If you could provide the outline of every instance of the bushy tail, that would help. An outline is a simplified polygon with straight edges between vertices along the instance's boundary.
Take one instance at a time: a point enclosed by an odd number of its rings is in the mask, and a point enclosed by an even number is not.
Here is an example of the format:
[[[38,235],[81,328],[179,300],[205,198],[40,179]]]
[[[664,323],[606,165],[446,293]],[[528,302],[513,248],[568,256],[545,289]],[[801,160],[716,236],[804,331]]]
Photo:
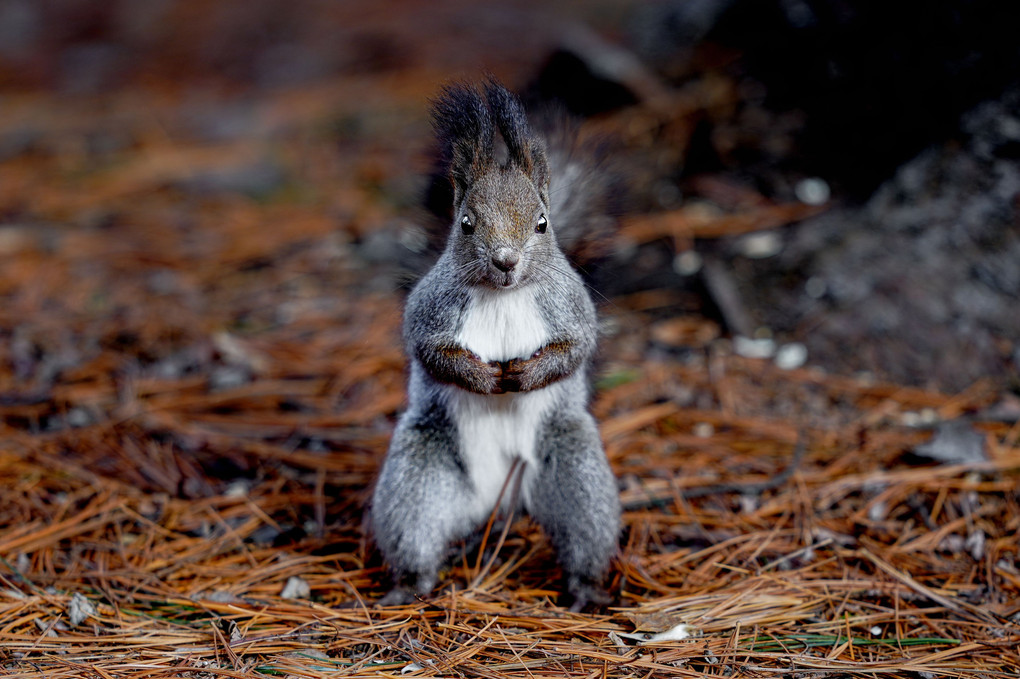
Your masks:
[[[579,123],[560,110],[543,112],[535,117],[535,127],[546,141],[551,180],[550,185],[550,204],[557,223],[557,239],[561,248],[571,261],[580,264],[590,262],[607,254],[616,228],[620,194],[619,179],[613,168],[607,145],[601,140],[582,139],[579,135]]]

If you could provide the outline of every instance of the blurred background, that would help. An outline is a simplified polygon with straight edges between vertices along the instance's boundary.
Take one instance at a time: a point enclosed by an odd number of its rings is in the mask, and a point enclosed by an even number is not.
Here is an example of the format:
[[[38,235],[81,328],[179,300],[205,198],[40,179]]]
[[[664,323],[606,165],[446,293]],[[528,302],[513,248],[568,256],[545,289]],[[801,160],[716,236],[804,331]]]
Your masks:
[[[493,673],[492,611],[541,616],[504,655],[508,667],[562,672],[564,647],[589,643],[592,666],[572,665],[577,676],[653,667],[669,672],[807,668],[1014,674],[1018,582],[1017,447],[1020,440],[1020,54],[1018,2],[983,0],[640,0],[487,3],[476,0],[0,0],[0,626],[0,664],[68,678],[101,661],[110,675],[181,676],[236,657],[217,630],[256,655],[306,650],[311,642],[338,661],[419,662],[437,643],[451,662],[425,672]],[[483,553],[468,544],[452,562],[450,608],[412,617],[362,608],[390,586],[363,526],[366,502],[406,393],[399,321],[405,293],[431,260],[428,235],[444,228],[441,181],[436,182],[428,100],[450,79],[476,80],[490,71],[534,105],[555,105],[576,117],[581,139],[602,148],[607,189],[598,191],[617,227],[583,266],[601,311],[603,332],[592,404],[626,509],[620,557],[608,584],[623,605],[670,612],[691,603],[714,625],[682,654],[715,654],[685,665],[687,655],[645,655],[607,666],[606,617],[591,632],[548,624],[559,568],[538,527],[520,520],[485,562],[491,577],[477,587]],[[433,625],[470,609],[480,631],[465,644],[462,627]],[[612,609],[615,629],[635,629],[624,609]],[[804,632],[831,634],[806,650]],[[557,635],[542,647],[530,629]]]
[[[988,381],[1006,392],[1020,388],[1020,220],[1020,115],[1018,11],[1013,3],[985,1],[713,0],[482,3],[469,1],[185,0],[0,0],[0,390],[11,426],[47,429],[132,414],[140,398],[157,398],[159,380],[201,379],[214,390],[296,375],[330,375],[328,398],[357,414],[359,402],[391,414],[402,402],[399,307],[411,271],[421,270],[431,156],[428,98],[446,81],[492,72],[531,101],[553,101],[581,119],[583,131],[612,140],[613,208],[620,232],[591,274],[609,318],[639,314],[630,331],[610,338],[606,360],[686,359],[721,340],[743,355],[953,392]],[[304,407],[281,396],[273,411]]]

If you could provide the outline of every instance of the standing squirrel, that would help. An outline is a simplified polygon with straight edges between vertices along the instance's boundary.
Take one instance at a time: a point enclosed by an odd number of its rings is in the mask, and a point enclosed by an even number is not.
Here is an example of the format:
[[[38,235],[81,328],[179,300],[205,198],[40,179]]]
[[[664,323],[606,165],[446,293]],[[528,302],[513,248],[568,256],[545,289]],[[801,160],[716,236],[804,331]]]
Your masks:
[[[576,168],[549,168],[558,158],[531,127],[520,100],[491,78],[480,91],[465,85],[447,86],[434,104],[433,118],[453,187],[453,221],[445,249],[433,268],[414,286],[405,307],[403,335],[410,366],[408,408],[398,422],[373,495],[372,522],[376,541],[394,575],[395,587],[379,604],[404,604],[433,589],[450,543],[475,531],[493,511],[513,469],[522,465],[519,498],[503,492],[503,510],[517,500],[546,532],[556,550],[575,609],[610,600],[600,585],[618,545],[620,507],[616,483],[607,461],[594,418],[589,411],[589,372],[597,340],[596,310],[585,285],[564,254],[556,234],[576,236],[585,226],[557,213],[558,206],[580,206]]]

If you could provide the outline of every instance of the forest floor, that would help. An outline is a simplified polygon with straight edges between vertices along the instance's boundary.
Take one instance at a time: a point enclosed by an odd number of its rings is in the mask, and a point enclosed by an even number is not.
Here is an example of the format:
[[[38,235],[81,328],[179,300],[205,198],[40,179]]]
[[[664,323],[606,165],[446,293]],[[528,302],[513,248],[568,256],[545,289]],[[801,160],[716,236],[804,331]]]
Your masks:
[[[398,325],[407,281],[393,262],[394,243],[413,237],[414,206],[429,168],[427,99],[445,78],[439,57],[423,66],[357,73],[296,86],[243,90],[178,86],[169,79],[86,93],[40,88],[5,93],[0,122],[0,675],[49,677],[460,676],[505,677],[796,676],[1005,677],[1020,674],[1020,429],[1017,400],[990,378],[950,394],[740,355],[712,319],[687,313],[684,294],[663,286],[599,299],[605,327],[593,406],[621,491],[625,529],[608,582],[613,604],[575,614],[560,605],[556,557],[539,529],[524,517],[457,552],[435,596],[406,607],[373,608],[390,583],[363,524],[364,507],[406,392]],[[798,216],[762,198],[740,212],[697,217],[701,235],[736,233]]]

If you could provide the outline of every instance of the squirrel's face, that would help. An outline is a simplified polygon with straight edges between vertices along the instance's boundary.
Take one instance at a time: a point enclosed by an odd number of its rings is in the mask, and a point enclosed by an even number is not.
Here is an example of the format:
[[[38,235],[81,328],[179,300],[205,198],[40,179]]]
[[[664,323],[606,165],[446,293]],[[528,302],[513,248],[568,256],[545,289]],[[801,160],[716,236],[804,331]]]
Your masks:
[[[497,289],[510,289],[529,282],[540,274],[542,264],[556,248],[554,237],[549,221],[546,187],[537,187],[528,175],[515,166],[511,165],[485,172],[465,194],[459,203],[450,237],[458,268],[469,284],[482,285]]]

